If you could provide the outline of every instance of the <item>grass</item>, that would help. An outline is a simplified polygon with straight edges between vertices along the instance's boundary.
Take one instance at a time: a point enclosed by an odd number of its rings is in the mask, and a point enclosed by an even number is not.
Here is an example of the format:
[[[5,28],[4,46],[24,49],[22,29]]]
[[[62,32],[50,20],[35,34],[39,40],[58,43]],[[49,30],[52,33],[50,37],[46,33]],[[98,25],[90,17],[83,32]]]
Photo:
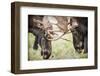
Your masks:
[[[76,52],[73,46],[73,42],[72,44],[73,41],[71,32],[70,34],[67,34],[63,36],[64,39],[68,39],[70,41],[68,41],[61,39],[54,41],[52,41],[52,54],[50,58],[49,57],[50,60],[55,59],[75,59],[86,58],[89,56],[86,54],[80,54]],[[34,42],[35,38],[33,34],[32,33],[28,33],[28,60],[43,60],[41,54],[40,55],[41,49],[39,46],[38,50],[34,50],[33,47]]]

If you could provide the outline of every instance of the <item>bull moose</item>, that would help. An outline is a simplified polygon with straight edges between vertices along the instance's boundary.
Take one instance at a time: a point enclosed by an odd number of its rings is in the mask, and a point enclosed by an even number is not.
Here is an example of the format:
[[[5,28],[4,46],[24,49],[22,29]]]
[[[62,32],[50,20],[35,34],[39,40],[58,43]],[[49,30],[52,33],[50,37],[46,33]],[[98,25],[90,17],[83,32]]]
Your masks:
[[[32,33],[33,33],[34,37],[35,35],[35,40],[34,44],[33,49],[38,49],[38,44],[41,48],[41,54],[43,57],[43,59],[48,59],[50,57],[52,50],[51,42],[52,40],[56,40],[60,38],[67,32],[68,32],[67,26],[68,24],[67,18],[66,18],[62,16],[60,17],[61,16],[57,17],[56,15],[55,19],[58,20],[56,22],[52,22],[48,21],[48,16],[44,16],[40,15],[41,16],[33,15],[29,15],[28,23],[29,21],[28,26],[29,31],[28,29],[28,31]],[[58,35],[54,32],[62,32],[62,35],[57,37],[57,36],[56,37],[58,38],[54,38],[54,34],[55,35]],[[56,30],[54,30],[53,25],[57,26],[59,28]]]
[[[28,24],[29,26],[28,27],[29,30],[28,31],[35,35],[35,41],[33,46],[33,49],[38,49],[38,45],[41,47],[41,54],[43,56],[43,59],[48,59],[50,56],[51,55],[52,47],[51,47],[51,41],[47,40],[46,36],[45,36],[45,30],[44,30],[44,27],[43,24],[41,23],[40,22],[42,22],[43,19],[43,16],[32,16],[32,15],[29,15],[29,24]],[[40,21],[40,22],[37,22],[36,20]],[[35,19],[35,20],[34,20]]]
[[[70,22],[71,24],[70,23],[71,27],[70,30],[71,30],[73,38],[73,44],[76,51],[80,53],[82,52],[87,53],[88,51],[88,46],[87,48],[88,44],[88,18],[86,17],[72,17]],[[81,50],[84,49],[83,51]]]

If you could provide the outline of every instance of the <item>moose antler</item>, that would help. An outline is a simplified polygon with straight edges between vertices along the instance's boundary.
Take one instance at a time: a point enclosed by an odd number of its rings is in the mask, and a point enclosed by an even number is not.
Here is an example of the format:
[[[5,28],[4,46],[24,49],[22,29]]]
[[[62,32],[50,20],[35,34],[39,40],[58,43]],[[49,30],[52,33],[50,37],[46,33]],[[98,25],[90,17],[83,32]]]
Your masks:
[[[38,27],[44,30],[45,30],[45,31],[47,35],[46,39],[47,38],[49,40],[54,41],[59,39],[64,35],[69,32],[68,31],[68,29],[69,31],[68,26],[70,23],[70,18],[67,22],[67,18],[60,16],[62,17],[55,17],[57,16],[53,17],[57,20],[56,24],[51,22],[48,20],[48,16],[44,16],[42,20],[33,19],[33,22],[38,23],[37,26]],[[53,29],[53,25],[57,26],[59,29],[58,31],[57,29],[55,30]],[[62,35],[59,35],[55,32],[62,32]],[[57,37],[54,36],[55,34],[56,36]],[[66,21],[65,22],[65,20],[66,20]]]

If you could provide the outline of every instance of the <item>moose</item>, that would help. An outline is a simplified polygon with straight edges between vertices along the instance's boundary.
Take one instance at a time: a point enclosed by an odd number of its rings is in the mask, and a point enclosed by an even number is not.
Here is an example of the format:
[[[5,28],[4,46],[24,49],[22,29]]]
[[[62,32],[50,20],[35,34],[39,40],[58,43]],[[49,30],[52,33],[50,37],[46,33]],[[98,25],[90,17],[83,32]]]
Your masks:
[[[73,38],[73,44],[75,49],[78,53],[82,52],[82,49],[84,49],[84,52],[87,52],[87,44],[88,46],[87,40],[88,42],[87,33],[88,35],[87,31],[88,27],[87,26],[87,18],[85,17],[72,17],[56,16],[52,16],[51,15],[52,19],[48,19],[51,17],[40,15],[29,15],[28,18],[29,16],[28,21],[28,32],[31,32],[35,37],[35,41],[33,47],[33,49],[38,49],[38,46],[40,46],[41,50],[41,56],[43,56],[43,59],[49,59],[51,55],[52,51],[52,41],[57,40],[61,38],[62,38],[62,36],[68,33],[71,33],[68,31],[71,31]]]
[[[79,53],[87,53],[88,51],[88,46],[87,48],[88,44],[88,18],[86,17],[72,17],[70,20],[71,25],[70,23],[71,28],[70,29],[72,33],[73,39],[73,43],[75,50]],[[84,49],[84,50],[83,51],[83,49]]]
[[[35,37],[35,41],[33,47],[33,49],[38,49],[38,44],[41,48],[41,54],[43,57],[43,59],[48,59],[50,57],[52,50],[52,48],[51,41],[56,40],[60,38],[66,33],[68,32],[67,25],[68,25],[67,20],[67,18],[61,17],[59,16],[58,18],[56,15],[55,19],[58,20],[56,22],[52,22],[51,20],[51,23],[48,19],[48,16],[44,16],[40,15],[36,16],[38,15],[29,15],[28,22],[28,32],[31,32]],[[55,32],[60,32],[63,34],[59,36],[57,36],[59,35]],[[54,29],[54,28],[56,25],[58,29]],[[56,34],[56,38],[55,36]]]
[[[51,41],[47,40],[45,34],[44,25],[41,23],[43,19],[43,16],[37,16],[29,15],[28,22],[28,26],[29,24],[28,29],[29,29],[28,32],[31,32],[35,37],[35,41],[33,47],[33,49],[38,49],[38,44],[41,48],[41,54],[43,57],[43,59],[48,59],[50,57],[52,49],[51,45]],[[35,21],[37,20],[40,22]]]

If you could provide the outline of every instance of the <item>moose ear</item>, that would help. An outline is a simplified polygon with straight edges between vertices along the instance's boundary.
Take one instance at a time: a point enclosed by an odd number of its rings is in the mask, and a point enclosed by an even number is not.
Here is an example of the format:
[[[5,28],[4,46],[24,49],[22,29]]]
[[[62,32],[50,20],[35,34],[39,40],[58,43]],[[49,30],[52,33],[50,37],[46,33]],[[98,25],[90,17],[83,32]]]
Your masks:
[[[33,20],[32,18],[33,22],[37,22],[37,21],[34,17]]]
[[[79,23],[75,21],[73,22],[72,23],[73,28],[74,27],[78,27],[79,25]]]
[[[71,24],[73,28],[74,26],[74,28],[79,26],[79,22],[78,22],[77,18],[74,18],[74,16],[71,20]]]

